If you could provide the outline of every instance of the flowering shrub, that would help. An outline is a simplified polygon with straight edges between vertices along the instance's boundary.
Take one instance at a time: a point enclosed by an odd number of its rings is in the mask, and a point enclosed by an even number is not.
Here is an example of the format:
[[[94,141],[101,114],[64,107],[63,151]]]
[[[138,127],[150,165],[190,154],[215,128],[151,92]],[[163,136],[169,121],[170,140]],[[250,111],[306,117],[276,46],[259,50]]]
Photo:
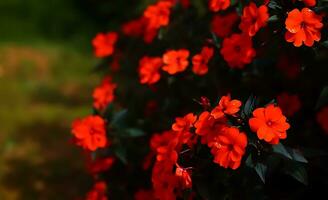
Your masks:
[[[312,194],[319,187],[327,184],[325,177],[318,174],[328,174],[326,167],[327,161],[317,161],[326,155],[328,140],[328,91],[326,75],[328,60],[327,19],[328,1],[275,0],[158,0],[147,6],[137,18],[123,24],[119,30],[98,34],[92,41],[95,56],[102,59],[96,68],[105,74],[103,81],[93,92],[93,114],[75,121],[72,126],[73,142],[85,150],[88,158],[87,168],[95,180],[95,184],[85,199],[111,199],[162,200],[187,199],[299,199]]]

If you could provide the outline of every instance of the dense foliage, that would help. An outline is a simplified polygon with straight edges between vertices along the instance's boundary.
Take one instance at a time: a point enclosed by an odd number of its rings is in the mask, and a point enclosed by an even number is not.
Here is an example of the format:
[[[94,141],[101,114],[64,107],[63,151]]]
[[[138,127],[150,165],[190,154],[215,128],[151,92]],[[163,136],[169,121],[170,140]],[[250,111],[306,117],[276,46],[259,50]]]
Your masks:
[[[104,75],[104,79],[94,91],[94,114],[75,120],[72,126],[73,141],[87,152],[88,158],[88,168],[95,180],[94,188],[86,195],[86,199],[150,199],[301,199],[322,193],[321,187],[327,187],[326,151],[328,128],[328,91],[326,74],[328,61],[327,18],[328,2],[323,0],[190,0],[154,0],[134,19],[125,23],[117,30],[97,34],[92,42],[95,56],[101,59],[96,69]]]

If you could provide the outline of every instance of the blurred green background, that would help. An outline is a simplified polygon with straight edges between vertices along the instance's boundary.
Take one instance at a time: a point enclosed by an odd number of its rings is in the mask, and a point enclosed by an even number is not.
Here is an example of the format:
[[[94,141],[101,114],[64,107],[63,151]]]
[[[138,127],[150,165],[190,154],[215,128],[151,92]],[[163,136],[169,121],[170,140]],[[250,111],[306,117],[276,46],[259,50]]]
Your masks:
[[[0,196],[0,200],[23,199],[75,199],[84,195],[91,183],[90,178],[85,172],[82,153],[78,148],[70,144],[70,125],[72,120],[77,117],[83,117],[91,112],[91,97],[92,89],[99,81],[100,77],[92,72],[92,68],[98,62],[92,56],[90,41],[97,32],[109,30],[125,17],[116,18],[122,6],[116,3],[113,7],[110,1],[94,0],[0,0]]]

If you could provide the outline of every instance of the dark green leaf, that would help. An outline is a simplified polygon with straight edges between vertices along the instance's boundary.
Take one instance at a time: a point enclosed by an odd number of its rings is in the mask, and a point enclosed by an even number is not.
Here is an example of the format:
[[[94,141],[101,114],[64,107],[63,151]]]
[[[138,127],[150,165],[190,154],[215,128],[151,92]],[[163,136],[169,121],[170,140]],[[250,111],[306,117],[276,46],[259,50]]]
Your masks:
[[[264,184],[265,182],[265,178],[267,170],[267,166],[261,163],[257,163],[254,168],[257,173],[263,182]]]
[[[328,48],[328,40],[321,42],[320,44],[326,48]]]
[[[306,163],[308,162],[304,156],[303,156],[302,152],[296,149],[293,149],[289,147],[285,147],[283,144],[279,143],[280,144],[274,145],[272,147],[274,152],[283,156],[291,160],[293,160],[299,162]]]
[[[272,100],[268,102],[265,106],[267,106],[271,104],[276,104],[276,99],[272,99]]]
[[[243,11],[243,6],[242,2],[239,1],[237,8],[236,6],[236,10],[238,14],[238,15],[242,15]]]
[[[281,10],[282,8],[280,4],[275,0],[271,0],[268,5],[269,8],[273,10]]]
[[[233,5],[237,3],[238,3],[239,0],[231,0],[230,4]]]
[[[267,166],[265,164],[261,163],[256,163],[256,165],[253,161],[252,156],[250,153],[246,160],[246,166],[251,167],[249,168],[254,168],[254,169],[260,178],[263,182],[264,184],[265,182],[265,178],[267,170]]]
[[[322,107],[323,106],[328,104],[328,86],[325,86],[321,92],[321,93],[318,100],[315,108],[318,109]]]
[[[218,38],[213,31],[212,33],[211,31],[212,39],[213,41],[215,46],[219,49],[220,47],[219,39]]]
[[[125,129],[123,132],[123,136],[132,137],[139,137],[145,135],[145,134],[146,133],[141,130],[136,128],[127,128],[129,129]]]
[[[299,150],[290,148],[287,148],[287,149],[293,160],[299,162],[308,163],[308,162],[301,152]]]
[[[297,180],[305,185],[309,184],[308,183],[308,179],[306,170],[304,166],[297,164],[295,164],[290,166],[286,169],[285,173],[291,176]]]
[[[111,103],[106,107],[104,114],[104,117],[107,119],[111,119],[113,115],[114,109],[114,105],[115,104]]]
[[[246,166],[253,168],[254,166],[252,158],[252,156],[250,153],[249,156],[247,158],[245,164],[246,162]]]
[[[250,95],[245,104],[242,110],[242,116],[243,118],[248,117],[250,117],[252,113],[255,106],[256,101],[256,97],[254,95]]]
[[[162,28],[160,28],[158,32],[158,39],[161,40],[162,40],[167,31],[166,29]]]
[[[268,20],[268,22],[275,22],[279,20],[278,16],[276,15],[271,16]]]
[[[125,110],[122,110],[114,114],[113,118],[111,122],[111,126],[112,125],[115,127],[120,128],[124,127],[125,123],[125,120],[127,116],[128,111],[126,110],[128,109],[123,109]]]
[[[119,145],[114,148],[114,152],[117,157],[120,160],[125,164],[127,164],[127,160],[126,156],[127,158],[126,154],[126,150],[123,146]]]
[[[292,159],[292,157],[288,151],[284,146],[284,145],[280,143],[276,145],[274,145],[272,146],[273,150],[273,152],[277,153],[286,157],[290,159]]]

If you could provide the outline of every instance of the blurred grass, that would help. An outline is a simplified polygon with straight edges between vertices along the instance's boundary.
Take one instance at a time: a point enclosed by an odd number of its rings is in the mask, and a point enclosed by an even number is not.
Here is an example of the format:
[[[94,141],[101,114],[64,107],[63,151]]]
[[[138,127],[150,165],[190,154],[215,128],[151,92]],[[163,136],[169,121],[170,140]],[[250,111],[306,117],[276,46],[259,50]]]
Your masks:
[[[0,199],[8,200],[15,199],[74,199],[82,195],[87,189],[90,177],[85,174],[83,159],[79,150],[69,143],[70,137],[70,124],[74,118],[84,116],[90,113],[92,88],[99,82],[99,76],[90,72],[97,61],[91,57],[90,39],[97,30],[96,26],[79,7],[76,0],[63,1],[19,0],[0,0],[0,6]]]
[[[0,130],[0,178],[1,182],[0,193],[0,199],[71,199],[79,194],[86,180],[81,156],[73,145],[69,144],[70,135],[69,130],[71,121],[76,117],[87,115],[90,111],[91,93],[93,85],[97,82],[97,76],[90,75],[90,69],[94,61],[90,56],[72,50],[64,45],[60,47],[51,43],[44,43],[40,45],[28,45],[0,44],[0,89],[1,93],[0,104],[0,119],[1,123]],[[57,196],[58,192],[65,196]]]

